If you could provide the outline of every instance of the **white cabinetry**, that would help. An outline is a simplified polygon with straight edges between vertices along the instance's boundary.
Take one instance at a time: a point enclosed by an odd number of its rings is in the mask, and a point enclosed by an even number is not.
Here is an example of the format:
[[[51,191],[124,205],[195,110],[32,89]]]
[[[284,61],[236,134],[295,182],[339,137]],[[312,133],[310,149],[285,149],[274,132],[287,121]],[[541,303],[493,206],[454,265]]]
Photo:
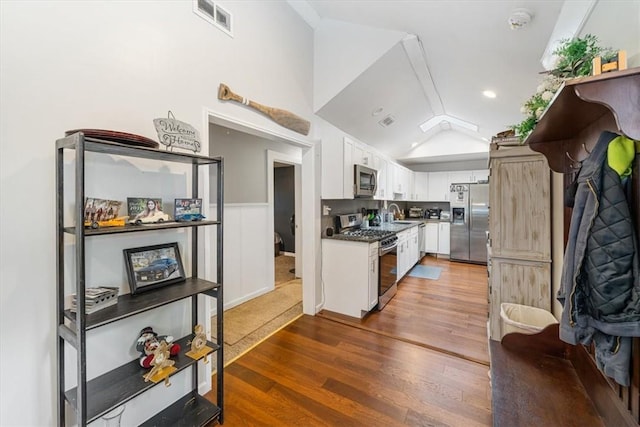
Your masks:
[[[444,255],[450,255],[450,222],[440,222],[438,225],[438,248],[437,253]]]
[[[387,184],[388,168],[388,162],[380,156],[374,155],[373,158],[373,169],[378,170],[377,179],[377,186],[376,193],[374,197],[375,199],[384,200],[388,198]]]
[[[424,252],[433,254],[438,253],[439,237],[439,230],[438,223],[432,222],[427,222],[424,231],[425,234],[424,239]]]
[[[448,173],[448,177],[449,183],[468,183],[473,182],[472,177],[473,174],[472,171],[452,171]]]
[[[428,201],[449,201],[449,188],[450,184],[449,177],[449,172],[429,172],[428,183]]]
[[[397,255],[397,281],[400,281],[409,269],[410,258],[409,251],[409,232],[410,231],[407,230],[397,233],[398,240]]]
[[[353,152],[352,159],[354,164],[364,165],[369,167],[373,167],[373,158],[372,151],[368,147],[354,142],[353,147]]]
[[[484,181],[488,180],[489,176],[489,169],[485,169],[481,170],[476,170],[472,171],[472,181],[470,182],[475,182]]]
[[[418,262],[420,258],[419,237],[419,227],[418,226],[410,228],[409,243],[409,258],[410,260],[408,269],[410,269]]]
[[[416,200],[421,201],[429,201],[429,196],[428,192],[429,188],[428,186],[429,178],[429,172],[414,172],[414,192],[416,195]]]
[[[370,243],[331,239],[322,239],[322,278],[325,288],[325,300],[324,309],[356,318],[361,318],[377,304],[378,272],[378,242]]]
[[[350,199],[354,199],[354,171],[353,152],[354,142],[348,139],[349,138],[344,138],[343,147],[343,198]],[[325,170],[329,170],[327,167]]]
[[[369,245],[369,264],[368,291],[368,306],[367,310],[369,311],[375,307],[378,303],[379,295],[378,291],[379,269],[379,247],[377,243]]]

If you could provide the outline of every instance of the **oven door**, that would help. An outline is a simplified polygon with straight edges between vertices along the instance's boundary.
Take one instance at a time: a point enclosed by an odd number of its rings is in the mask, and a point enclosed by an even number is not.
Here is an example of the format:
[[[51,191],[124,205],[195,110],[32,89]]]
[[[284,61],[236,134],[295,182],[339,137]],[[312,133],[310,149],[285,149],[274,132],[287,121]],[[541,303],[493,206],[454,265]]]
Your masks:
[[[379,279],[378,283],[379,295],[379,299],[378,310],[381,310],[391,299],[397,293],[397,286],[396,282],[397,278],[397,242],[393,246],[385,248],[381,248],[379,252]]]

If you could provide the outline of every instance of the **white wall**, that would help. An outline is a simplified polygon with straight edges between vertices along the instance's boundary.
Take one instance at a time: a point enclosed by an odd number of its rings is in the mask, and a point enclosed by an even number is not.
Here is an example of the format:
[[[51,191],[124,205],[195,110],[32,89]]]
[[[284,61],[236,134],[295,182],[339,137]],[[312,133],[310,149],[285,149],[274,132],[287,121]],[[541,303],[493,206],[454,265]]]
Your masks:
[[[420,144],[405,156],[407,158],[437,156],[455,155],[461,153],[489,153],[489,142],[483,140],[479,138],[475,138],[460,132],[449,130],[440,132],[428,140]]]
[[[329,101],[390,49],[407,34],[406,33],[375,28],[327,19],[322,19],[315,29],[314,56],[315,67],[314,82],[314,111],[318,111]]]
[[[223,4],[234,15],[234,38],[228,36],[193,14],[191,1],[155,2],[142,1],[42,2],[1,1],[0,6],[0,117],[1,235],[0,242],[1,390],[0,425],[54,426],[56,413],[55,296],[55,180],[54,143],[67,129],[86,128],[114,129],[156,138],[152,120],[172,110],[176,117],[205,132],[204,108],[280,133],[289,133],[258,113],[237,104],[217,100],[218,83],[225,82],[235,91],[256,101],[288,110],[312,121],[313,36],[310,29],[285,2],[242,1]],[[146,395],[127,406],[122,425],[135,424],[147,418],[147,410],[157,404]],[[137,324],[128,329],[115,327],[116,341],[128,352],[137,335]],[[123,279],[121,261],[103,266],[108,276]],[[105,238],[103,251],[114,252],[132,242],[111,242]],[[181,394],[182,380],[177,378],[172,389],[160,390],[163,396]],[[117,171],[138,170],[139,165],[121,165]],[[153,316],[142,318],[140,322],[153,322]],[[158,318],[159,328],[170,326]]]

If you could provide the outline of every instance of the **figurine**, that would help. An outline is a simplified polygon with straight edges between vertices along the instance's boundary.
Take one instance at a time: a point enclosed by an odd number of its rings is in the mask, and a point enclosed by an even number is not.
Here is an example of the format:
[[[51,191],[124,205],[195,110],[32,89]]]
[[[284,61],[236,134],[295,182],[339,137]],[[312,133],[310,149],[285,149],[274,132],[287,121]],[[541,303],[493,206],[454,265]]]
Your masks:
[[[161,341],[166,341],[170,356],[174,356],[178,354],[181,348],[179,344],[173,342],[173,336],[158,336],[151,327],[146,327],[140,331],[140,335],[137,341],[136,348],[141,354],[140,361],[140,365],[145,368],[151,368],[154,357],[154,352],[159,346]]]

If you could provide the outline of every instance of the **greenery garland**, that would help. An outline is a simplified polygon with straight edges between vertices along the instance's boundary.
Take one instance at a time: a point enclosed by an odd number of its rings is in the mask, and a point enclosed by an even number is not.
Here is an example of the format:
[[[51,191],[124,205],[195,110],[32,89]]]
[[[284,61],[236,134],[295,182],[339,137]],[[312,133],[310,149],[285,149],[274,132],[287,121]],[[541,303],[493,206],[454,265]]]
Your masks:
[[[531,133],[545,110],[562,84],[566,80],[591,74],[592,60],[598,56],[603,56],[603,62],[616,54],[613,50],[600,47],[596,36],[589,34],[582,38],[568,39],[561,40],[561,44],[552,53],[558,57],[555,68],[547,72],[541,84],[537,87],[537,91],[523,104],[520,111],[525,117],[524,121],[510,127],[522,142]]]

